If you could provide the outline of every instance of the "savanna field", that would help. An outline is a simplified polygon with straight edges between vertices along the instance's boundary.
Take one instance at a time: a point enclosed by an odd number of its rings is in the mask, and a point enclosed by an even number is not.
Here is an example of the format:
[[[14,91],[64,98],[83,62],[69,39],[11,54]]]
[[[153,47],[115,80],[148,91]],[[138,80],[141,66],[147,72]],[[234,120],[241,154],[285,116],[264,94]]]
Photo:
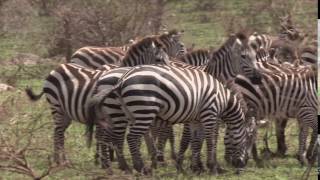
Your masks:
[[[259,169],[251,157],[244,171],[237,175],[234,168],[226,163],[224,159],[223,128],[220,128],[218,147],[218,159],[221,165],[227,172],[217,176],[213,176],[206,172],[196,176],[189,170],[191,151],[187,151],[184,163],[185,174],[177,174],[174,162],[170,157],[170,148],[168,142],[165,151],[165,163],[160,165],[154,170],[152,176],[142,176],[135,172],[131,174],[126,174],[118,170],[117,162],[113,162],[113,175],[108,175],[99,165],[95,165],[95,149],[94,142],[91,148],[87,148],[85,133],[86,127],[82,124],[73,121],[65,134],[65,147],[67,156],[71,163],[71,167],[56,167],[52,161],[53,147],[53,132],[54,126],[49,105],[44,96],[38,102],[31,102],[25,94],[24,89],[31,86],[37,94],[41,91],[44,79],[56,67],[61,63],[65,63],[70,54],[81,47],[90,45],[101,46],[120,46],[127,43],[130,39],[151,34],[155,28],[185,30],[182,39],[186,47],[205,48],[218,49],[227,38],[229,34],[245,29],[276,35],[280,27],[279,16],[290,14],[295,25],[312,39],[316,36],[317,24],[316,20],[317,4],[315,0],[262,1],[246,0],[241,1],[237,0],[220,1],[212,0],[169,0],[109,1],[95,0],[89,1],[81,0],[77,1],[71,0],[61,2],[37,0],[0,0],[0,83],[10,85],[9,89],[0,91],[0,179],[6,180],[17,179],[139,179],[223,179],[271,180],[301,179],[306,171],[308,166],[301,166],[295,156],[298,149],[298,136],[299,130],[296,119],[290,119],[286,128],[286,141],[288,149],[284,158],[274,157],[263,157],[262,151],[265,146],[263,140],[265,132],[269,131],[267,138],[272,151],[276,152],[276,140],[274,123],[271,123],[269,128],[259,128],[257,141],[259,154],[264,160],[264,167]],[[182,125],[175,125],[175,147],[178,152],[182,131]],[[151,162],[144,141],[142,141],[142,156],[148,166]],[[130,167],[132,167],[131,157],[126,143],[124,151]],[[317,179],[316,165],[311,169],[308,179]],[[206,161],[206,149],[205,144],[201,155],[204,165]],[[151,22],[156,25],[149,27]]]

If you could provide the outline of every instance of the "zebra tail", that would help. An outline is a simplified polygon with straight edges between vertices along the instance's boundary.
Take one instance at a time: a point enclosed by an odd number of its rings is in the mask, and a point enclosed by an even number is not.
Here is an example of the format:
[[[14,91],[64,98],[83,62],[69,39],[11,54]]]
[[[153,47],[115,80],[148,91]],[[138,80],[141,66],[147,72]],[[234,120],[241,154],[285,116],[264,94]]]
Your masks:
[[[90,148],[91,148],[92,140],[93,133],[94,129],[94,123],[88,123],[86,128],[86,132],[85,135],[87,140],[86,141],[87,147]]]
[[[42,96],[44,93],[44,91],[43,91],[39,94],[38,95],[33,92],[32,89],[33,88],[27,87],[25,90],[26,93],[30,100],[35,101],[39,100]]]
[[[107,95],[108,95],[113,91],[112,87],[111,89],[104,90],[93,96],[89,102],[88,103],[88,113],[89,119],[86,124],[87,128],[86,129],[87,147],[90,148],[92,143],[92,139],[94,130],[94,126],[95,124],[99,124],[102,128],[109,128],[107,124],[99,119],[101,119],[103,120],[104,118],[102,114],[102,105],[103,101]]]

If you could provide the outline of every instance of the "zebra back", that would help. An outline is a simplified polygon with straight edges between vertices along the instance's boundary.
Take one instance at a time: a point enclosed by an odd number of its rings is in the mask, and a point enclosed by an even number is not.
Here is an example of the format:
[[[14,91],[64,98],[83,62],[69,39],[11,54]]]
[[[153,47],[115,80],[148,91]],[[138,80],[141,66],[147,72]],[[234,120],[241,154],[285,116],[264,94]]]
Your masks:
[[[183,56],[177,59],[185,63],[195,66],[201,66],[207,64],[209,60],[209,50],[204,49],[200,49],[198,50],[194,50],[189,52]]]
[[[96,69],[106,64],[117,64],[122,59],[125,54],[126,51],[123,50],[126,48],[120,47],[95,47],[87,46],[89,47],[85,47],[81,48],[74,53],[71,58],[70,62],[73,63],[80,65],[87,68]]]
[[[198,117],[206,119],[205,115],[201,115],[202,111],[207,114],[207,106],[217,108],[214,112],[219,114],[225,120],[229,127],[228,131],[234,139],[237,146],[234,157],[234,163],[238,158],[245,159],[247,146],[246,139],[247,135],[246,124],[243,120],[242,108],[236,96],[235,96],[218,81],[208,74],[202,71],[189,68],[176,67],[161,65],[154,66],[146,65],[134,67],[123,75],[116,73],[108,73],[101,77],[98,83],[97,88],[101,90],[97,95],[99,98],[92,104],[98,104],[106,106],[109,114],[108,116],[112,119],[112,112],[116,107],[120,107],[118,101],[114,101],[114,98],[118,97],[123,100],[122,107],[133,108],[137,114],[143,114],[143,120],[149,120],[149,114],[152,114],[159,110],[163,113],[157,114],[161,120],[170,122],[169,124],[181,123]],[[108,122],[117,125],[117,120],[123,124],[123,120],[115,119]],[[144,122],[139,122],[139,120],[135,120],[134,124],[140,124],[142,130]],[[117,84],[113,84],[115,79],[120,77]],[[116,126],[115,131],[119,131],[121,126]],[[170,106],[162,103],[170,102]],[[237,127],[232,127],[232,124],[237,124]],[[233,121],[241,121],[239,122],[228,122],[228,120]],[[125,114],[123,117],[132,117]],[[115,87],[111,92],[110,87]],[[93,106],[93,109],[101,109]],[[120,113],[116,109],[114,113]],[[126,112],[132,112],[132,110],[126,110]],[[103,92],[103,89],[110,89]],[[206,121],[209,125],[212,122]],[[119,95],[114,96],[114,92]],[[110,78],[110,84],[107,83]],[[149,98],[154,96],[157,98]],[[216,93],[215,95],[209,93]],[[135,109],[145,107],[142,109]],[[136,132],[137,130],[131,131]]]
[[[317,54],[317,48],[315,47],[306,47],[302,49],[299,53],[300,53],[300,57],[302,61],[302,63],[306,65],[310,65],[314,67],[315,68],[317,68],[317,59],[318,61]]]

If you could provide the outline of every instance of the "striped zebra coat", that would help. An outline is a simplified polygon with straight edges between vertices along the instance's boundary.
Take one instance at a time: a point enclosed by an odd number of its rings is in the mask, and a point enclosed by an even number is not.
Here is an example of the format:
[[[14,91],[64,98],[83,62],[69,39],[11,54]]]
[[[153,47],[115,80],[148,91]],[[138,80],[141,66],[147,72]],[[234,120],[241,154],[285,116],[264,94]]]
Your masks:
[[[317,114],[316,77],[315,71],[311,67],[307,66],[281,65],[265,62],[261,62],[260,69],[261,73],[262,83],[257,86],[246,77],[239,75],[234,81],[238,89],[242,94],[252,112],[256,112],[252,115],[258,119],[269,118],[297,118],[300,130],[299,135],[299,141],[298,160],[303,164],[307,162],[306,158],[310,161],[315,154],[312,154],[317,135],[318,123],[316,117]],[[308,134],[308,127],[313,130],[309,147],[307,152],[305,155],[306,146],[306,142]],[[230,146],[229,147],[227,140],[225,140],[226,146],[226,152]]]
[[[111,64],[121,65],[124,62],[128,62],[123,59],[125,55],[130,48],[130,46],[134,45],[135,43],[141,41],[137,39],[137,40],[133,41],[132,44],[125,45],[121,47],[85,47],[81,48],[74,53],[71,58],[70,62],[73,63],[78,64],[84,67],[88,68],[95,69],[99,68],[104,65]],[[158,44],[162,44],[164,51],[171,57],[178,57],[182,55],[187,51],[184,45],[180,40],[181,34],[182,36],[183,31],[180,32],[176,30],[172,30],[159,35],[149,36],[150,38],[154,38]]]
[[[87,113],[88,102],[94,91],[96,81],[102,74],[102,73],[118,66],[112,65],[104,65],[100,70],[92,70],[73,63],[69,63],[67,64],[62,64],[54,70],[50,72],[49,76],[46,79],[41,94],[37,95],[34,94],[31,89],[27,88],[26,91],[31,100],[38,100],[44,94],[45,94],[52,111],[53,118],[55,126],[54,135],[54,159],[57,164],[61,164],[68,163],[65,156],[64,149],[64,133],[73,119],[74,120],[86,124],[91,120]],[[138,63],[134,65],[143,64],[148,64],[163,63],[168,60],[168,55],[162,50],[162,44],[158,44],[154,38],[150,37],[143,39],[130,47],[127,54],[124,59],[131,62],[124,62],[124,65]],[[102,167],[107,167],[107,164],[102,163]],[[109,159],[102,159],[103,162]],[[99,141],[96,145],[99,146]],[[100,149],[106,149],[105,147]],[[106,156],[101,158],[107,158]]]
[[[246,41],[245,37],[240,33],[230,37],[228,41],[217,51],[212,55],[211,63],[209,62],[206,66],[198,67],[187,65],[181,62],[170,62],[169,64],[172,66],[187,68],[186,67],[193,69],[199,69],[203,70],[207,68],[207,73],[211,73],[220,78],[233,78],[236,74],[243,73],[243,67],[247,67],[253,64],[251,61],[244,62],[247,60],[242,58],[241,57],[242,51],[245,51],[246,47],[243,47]],[[121,77],[119,72],[114,75],[111,73],[109,73],[110,77],[110,82],[106,79],[101,83],[107,86],[111,86],[115,85],[115,80]],[[121,166],[120,164],[120,169],[124,170],[128,170],[126,165]],[[124,127],[127,126],[120,121],[119,126],[123,125]],[[120,158],[118,153],[118,161],[125,158]],[[122,151],[122,148],[117,148],[117,149]],[[220,68],[225,67],[224,70]],[[125,163],[119,163],[122,164],[127,164]],[[216,72],[211,70],[216,70]],[[120,156],[123,154],[121,152]],[[104,136],[107,137],[108,135]]]
[[[244,73],[253,73],[247,69],[253,69],[253,64],[252,62],[242,58],[242,53],[246,53],[246,39],[243,34],[239,33],[230,37],[222,47],[211,55],[210,56],[211,58],[207,64],[199,67],[188,65],[184,63],[176,61],[171,61],[168,65],[175,67],[195,69],[203,70],[210,74],[211,74],[220,79],[230,79],[234,78],[237,74]],[[105,78],[100,85],[106,89],[110,88],[115,85],[115,79],[119,79],[121,77],[121,73],[117,72],[114,76],[112,73],[109,73],[110,78]],[[121,120],[118,126],[125,125]],[[189,141],[184,145],[184,147],[188,147]],[[124,136],[118,132],[115,133],[120,136]],[[204,57],[202,56],[188,56],[191,57]],[[102,87],[98,92],[103,89]],[[117,148],[121,150],[121,148]],[[246,72],[243,71],[246,70]],[[121,137],[120,140],[121,143]]]
[[[94,98],[91,109],[93,116],[95,113],[95,109],[101,109],[97,112],[98,116],[98,124],[106,127],[110,133],[114,141],[119,140],[120,145],[125,132],[128,118],[131,125],[127,138],[135,169],[140,172],[147,172],[142,161],[139,148],[140,146],[140,137],[146,133],[150,127],[157,119],[167,124],[189,123],[193,132],[200,123],[204,128],[208,146],[208,165],[212,173],[217,173],[220,169],[219,165],[216,159],[216,143],[218,134],[217,129],[217,121],[220,117],[227,125],[236,148],[233,155],[232,164],[236,167],[245,167],[247,160],[247,150],[250,137],[248,130],[249,126],[245,120],[240,104],[236,97],[217,80],[210,75],[202,71],[178,67],[166,66],[150,66],[146,65],[133,68],[121,76],[119,81],[114,88],[106,87],[104,81],[110,82],[108,78],[114,78],[113,74],[106,74],[100,78],[97,86],[98,90],[98,94]],[[193,151],[195,156],[199,156],[199,151]],[[196,141],[197,137],[192,139]]]
[[[301,34],[292,27],[287,28],[283,28],[278,38],[273,36],[255,33],[249,37],[249,41],[248,41],[251,52],[250,58],[255,61],[255,56],[258,56],[260,49],[266,50],[269,55],[270,53],[270,57],[266,57],[268,61],[284,64],[289,63],[307,65],[311,65],[315,71],[317,68],[316,61],[317,63],[317,54],[315,49],[308,47],[304,47],[303,42],[299,39],[304,38]],[[285,154],[287,149],[285,141],[285,129],[288,119],[279,117],[275,121],[276,132],[277,142],[277,151],[274,155],[283,157]],[[266,140],[266,152],[273,154],[268,147],[268,143]],[[293,34],[295,38],[292,40]],[[259,58],[256,59],[260,62]],[[267,131],[265,135],[267,137]]]

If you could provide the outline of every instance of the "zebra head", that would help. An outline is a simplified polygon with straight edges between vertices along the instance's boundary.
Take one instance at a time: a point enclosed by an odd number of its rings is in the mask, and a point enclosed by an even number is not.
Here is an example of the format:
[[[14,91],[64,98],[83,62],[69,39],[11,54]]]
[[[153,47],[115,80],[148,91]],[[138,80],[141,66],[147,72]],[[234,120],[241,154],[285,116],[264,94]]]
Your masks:
[[[186,48],[184,44],[180,41],[181,35],[182,35],[184,31],[170,30],[172,31],[166,32],[158,36],[158,42],[163,44],[164,50],[170,57],[178,57],[184,55],[186,52]]]
[[[253,72],[254,69],[256,69],[256,65],[254,61],[253,62],[251,57],[252,55],[249,45],[248,47],[248,39],[246,34],[240,32],[235,35],[231,35],[231,36],[229,40],[234,43],[232,43],[231,50],[233,52],[231,57],[233,60],[232,64],[233,66],[233,71],[237,76],[237,74],[241,74],[247,76],[251,76]],[[256,54],[255,53],[254,59],[256,58]]]
[[[257,127],[255,118],[251,115],[250,118],[246,118],[246,127],[244,133],[244,139],[243,137],[241,143],[237,143],[237,145],[235,145],[234,139],[238,139],[234,137],[239,136],[239,135],[232,132],[231,128],[227,127],[225,133],[224,141],[225,147],[225,153],[224,157],[227,163],[232,164],[234,167],[239,168],[244,168],[246,165],[249,159],[249,155],[251,152],[252,147],[255,141],[256,136],[257,132]]]
[[[249,58],[245,58],[249,54],[248,45],[247,46],[248,40],[246,34],[240,32],[236,34],[230,36],[228,40],[216,51],[210,53],[209,58],[207,65],[204,70],[205,71],[221,81],[228,81],[233,79],[239,74],[246,75],[251,72],[251,71],[255,66],[254,62]]]
[[[165,52],[163,44],[159,43],[155,37],[147,37],[133,44],[129,49],[122,61],[121,66],[133,66],[145,64],[168,64],[169,60],[169,58],[166,52]]]

